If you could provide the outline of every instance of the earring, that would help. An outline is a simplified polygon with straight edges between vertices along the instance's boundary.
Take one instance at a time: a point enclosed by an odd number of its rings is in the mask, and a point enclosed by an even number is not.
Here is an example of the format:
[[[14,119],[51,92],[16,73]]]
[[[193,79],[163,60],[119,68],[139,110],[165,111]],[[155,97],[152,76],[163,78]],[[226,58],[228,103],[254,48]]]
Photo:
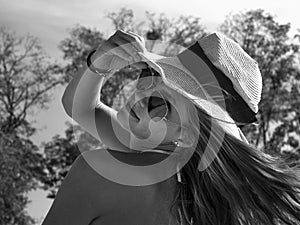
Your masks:
[[[177,164],[176,171],[177,169],[176,175],[177,173],[177,180],[179,183],[183,183],[182,180],[180,171],[179,166],[179,164]]]
[[[163,121],[167,121],[167,119],[165,115],[162,119]]]
[[[172,142],[178,147],[180,147],[181,143],[180,145],[181,141],[180,143],[181,138],[179,138],[176,140]]]
[[[178,147],[183,147],[188,148],[192,146],[193,145],[184,142],[181,137],[177,139],[178,140],[173,141],[173,145],[174,144]]]

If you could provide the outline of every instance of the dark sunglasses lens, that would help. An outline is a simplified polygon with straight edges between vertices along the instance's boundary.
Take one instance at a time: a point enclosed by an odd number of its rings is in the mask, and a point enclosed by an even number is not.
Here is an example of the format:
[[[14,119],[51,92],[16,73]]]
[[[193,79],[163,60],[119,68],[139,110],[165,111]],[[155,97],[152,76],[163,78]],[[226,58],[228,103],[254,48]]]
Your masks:
[[[163,97],[155,96],[150,96],[148,104],[148,112],[151,118],[155,120],[156,121],[158,121],[162,119],[167,116],[168,112],[168,107],[167,102]]]

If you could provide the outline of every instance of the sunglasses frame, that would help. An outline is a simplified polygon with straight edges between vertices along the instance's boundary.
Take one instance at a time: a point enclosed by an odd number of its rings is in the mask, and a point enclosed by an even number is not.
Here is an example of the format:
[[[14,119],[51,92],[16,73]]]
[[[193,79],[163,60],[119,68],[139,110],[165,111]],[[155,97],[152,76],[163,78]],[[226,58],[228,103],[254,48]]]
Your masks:
[[[143,69],[140,74],[137,80],[136,86],[136,90],[139,91],[145,91],[151,89],[153,87],[154,81],[155,72],[152,71],[154,70],[150,67],[147,67],[147,69]],[[149,70],[148,71],[151,75],[151,85],[144,89],[140,89],[137,87],[138,83],[139,80],[141,76],[145,70]],[[162,98],[166,107],[166,112],[163,117],[159,120],[157,122],[162,120],[167,121],[167,118],[166,118],[169,113],[169,108],[167,102],[161,93],[157,90],[154,91],[157,92],[158,92],[160,96],[160,98]],[[149,77],[148,75],[147,77]]]

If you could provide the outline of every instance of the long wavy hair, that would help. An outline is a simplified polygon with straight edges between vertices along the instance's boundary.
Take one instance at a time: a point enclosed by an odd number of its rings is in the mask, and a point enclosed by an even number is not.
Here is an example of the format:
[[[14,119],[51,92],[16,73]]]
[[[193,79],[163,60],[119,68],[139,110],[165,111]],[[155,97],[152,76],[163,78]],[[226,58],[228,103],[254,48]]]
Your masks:
[[[216,131],[211,130],[212,123],[217,123],[210,116],[201,110],[197,108],[197,114],[200,124],[199,140],[193,155],[187,164],[181,169],[182,179],[182,183],[178,183],[176,189],[176,193],[172,208],[176,205],[180,213],[181,220],[186,224],[203,225],[273,225],[282,224],[293,225],[300,224],[300,178],[299,167],[294,165],[293,167],[280,158],[273,157],[240,140],[229,134],[225,134],[225,138]],[[199,171],[198,166],[204,151],[207,147],[214,148],[214,145],[206,146],[210,137],[211,143],[218,143],[222,137],[222,144],[215,159],[204,171]]]

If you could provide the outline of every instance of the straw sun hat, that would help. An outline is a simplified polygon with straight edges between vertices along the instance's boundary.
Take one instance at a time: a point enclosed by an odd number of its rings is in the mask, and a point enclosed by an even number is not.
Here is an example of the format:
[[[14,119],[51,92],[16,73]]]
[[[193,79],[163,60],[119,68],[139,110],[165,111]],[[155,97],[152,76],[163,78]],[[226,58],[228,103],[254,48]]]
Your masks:
[[[247,141],[240,129],[243,125],[256,122],[256,114],[258,111],[258,104],[261,98],[262,84],[262,79],[257,62],[253,59],[234,41],[221,33],[212,33],[200,39],[194,44],[177,55],[173,57],[164,57],[151,53],[141,54],[142,60],[159,73],[164,83],[189,99],[198,107],[202,109],[218,122],[224,130],[241,140]]]

